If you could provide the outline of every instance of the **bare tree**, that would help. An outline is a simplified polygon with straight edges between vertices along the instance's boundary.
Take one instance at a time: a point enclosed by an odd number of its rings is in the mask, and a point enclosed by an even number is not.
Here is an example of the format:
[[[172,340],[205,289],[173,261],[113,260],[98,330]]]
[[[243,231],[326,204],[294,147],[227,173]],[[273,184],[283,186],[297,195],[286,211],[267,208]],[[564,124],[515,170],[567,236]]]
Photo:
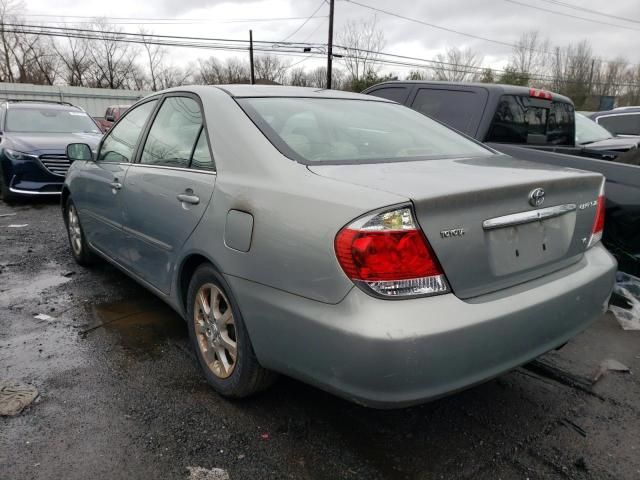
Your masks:
[[[293,86],[299,86],[306,87],[311,86],[311,80],[310,76],[303,67],[299,67],[291,70],[288,75],[287,81],[286,83]]]
[[[368,20],[363,19],[358,22],[349,20],[337,37],[339,45],[344,49],[343,62],[351,83],[361,81],[367,78],[376,76],[380,68],[378,61],[381,52],[385,45],[384,33],[377,25],[377,20],[375,16]]]
[[[407,76],[407,80],[426,80],[429,78],[429,74],[426,70],[416,69],[415,70],[411,70]]]
[[[256,79],[265,80],[269,82],[283,83],[288,69],[289,63],[274,55],[260,55],[255,58],[254,64]]]
[[[93,61],[89,52],[90,43],[85,39],[81,39],[68,37],[63,47],[56,42],[52,44],[63,66],[64,71],[63,78],[67,84],[73,86],[85,86],[88,80],[89,75],[93,67]]]
[[[103,20],[97,20],[93,26],[96,39],[91,41],[90,52],[93,61],[92,76],[92,86],[116,89],[121,88],[127,88],[131,79],[131,74],[136,56],[135,48],[129,43],[122,42],[121,29],[109,25]]]
[[[538,31],[530,31],[522,34],[520,38],[516,43],[512,50],[511,56],[507,67],[515,73],[523,78],[530,78],[549,73],[547,68],[548,60],[550,56],[549,40],[541,38]]]
[[[435,79],[442,81],[464,82],[475,81],[481,77],[482,73],[481,66],[484,58],[478,53],[469,48],[465,49],[460,49],[456,47],[451,47],[443,54],[441,53],[436,56],[437,63],[431,67]]]
[[[591,47],[588,41],[584,40],[575,45],[571,43],[565,47],[556,47],[552,62],[552,77],[551,86],[554,91],[558,92],[570,97],[578,108],[582,107],[590,95],[592,86],[595,62]]]

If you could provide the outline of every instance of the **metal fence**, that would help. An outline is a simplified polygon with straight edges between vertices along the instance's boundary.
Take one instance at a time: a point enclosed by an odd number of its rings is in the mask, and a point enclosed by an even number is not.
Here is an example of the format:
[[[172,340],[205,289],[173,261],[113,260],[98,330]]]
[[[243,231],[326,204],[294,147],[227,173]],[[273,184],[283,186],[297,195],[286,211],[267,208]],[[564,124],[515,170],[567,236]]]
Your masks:
[[[152,93],[148,91],[120,90],[80,87],[38,85],[0,82],[0,100],[7,99],[45,100],[69,102],[82,108],[91,116],[99,118],[103,117],[107,107],[113,105],[129,105],[150,93]]]

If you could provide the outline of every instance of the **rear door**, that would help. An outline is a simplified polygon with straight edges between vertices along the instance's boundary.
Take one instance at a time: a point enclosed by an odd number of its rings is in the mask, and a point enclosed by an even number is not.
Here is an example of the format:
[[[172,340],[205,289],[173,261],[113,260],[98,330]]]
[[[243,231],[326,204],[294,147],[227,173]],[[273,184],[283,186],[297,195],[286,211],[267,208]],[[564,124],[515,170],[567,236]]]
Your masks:
[[[152,99],[133,109],[106,135],[101,144],[95,161],[86,162],[82,175],[78,175],[74,183],[73,199],[78,209],[89,242],[95,247],[117,261],[127,263],[127,253],[126,236],[123,231],[122,192],[122,186],[131,161],[135,158],[135,147],[147,121],[157,104],[157,99]]]
[[[165,293],[170,291],[172,274],[178,252],[199,222],[212,196],[216,176],[201,104],[197,96],[184,93],[166,95],[141,145],[137,163],[133,164],[128,172],[123,190],[124,226],[131,239],[129,248],[131,268],[149,283]]]

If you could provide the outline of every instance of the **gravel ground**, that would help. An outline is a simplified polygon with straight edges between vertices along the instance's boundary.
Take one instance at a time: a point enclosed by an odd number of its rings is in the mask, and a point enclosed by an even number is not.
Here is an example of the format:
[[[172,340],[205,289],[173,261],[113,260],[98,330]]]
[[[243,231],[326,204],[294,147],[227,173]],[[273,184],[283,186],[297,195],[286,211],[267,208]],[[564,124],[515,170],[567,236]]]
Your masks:
[[[266,393],[242,402],[229,402],[217,396],[207,385],[196,364],[184,322],[163,303],[115,269],[103,263],[90,270],[77,266],[71,258],[57,202],[0,205],[0,380],[17,380],[35,385],[41,395],[16,417],[0,417],[0,479],[155,479],[224,478],[224,469],[231,479],[511,479],[515,478],[640,479],[640,382],[634,372],[640,372],[640,332],[622,331],[610,313],[562,349],[488,383],[422,406],[393,411],[378,411],[360,407],[290,379],[282,378]],[[633,373],[607,372],[595,384],[591,381],[600,363],[610,357],[630,367]],[[48,321],[33,318],[41,313],[54,317]]]

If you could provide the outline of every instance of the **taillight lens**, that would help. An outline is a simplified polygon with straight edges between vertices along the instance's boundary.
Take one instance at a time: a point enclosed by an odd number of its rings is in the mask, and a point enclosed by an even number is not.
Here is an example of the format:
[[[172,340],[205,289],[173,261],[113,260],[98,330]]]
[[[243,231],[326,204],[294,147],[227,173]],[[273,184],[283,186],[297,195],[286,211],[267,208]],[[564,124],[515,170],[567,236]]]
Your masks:
[[[601,240],[603,234],[605,219],[605,197],[604,188],[605,182],[603,181],[601,186],[600,191],[597,202],[596,211],[590,239],[587,248],[591,247]]]
[[[390,211],[370,215],[360,218],[341,230],[335,238],[335,248],[338,261],[349,278],[366,290],[380,296],[391,297],[403,297],[438,294],[448,292],[449,288],[442,270],[432,250],[414,220],[410,206]]]

